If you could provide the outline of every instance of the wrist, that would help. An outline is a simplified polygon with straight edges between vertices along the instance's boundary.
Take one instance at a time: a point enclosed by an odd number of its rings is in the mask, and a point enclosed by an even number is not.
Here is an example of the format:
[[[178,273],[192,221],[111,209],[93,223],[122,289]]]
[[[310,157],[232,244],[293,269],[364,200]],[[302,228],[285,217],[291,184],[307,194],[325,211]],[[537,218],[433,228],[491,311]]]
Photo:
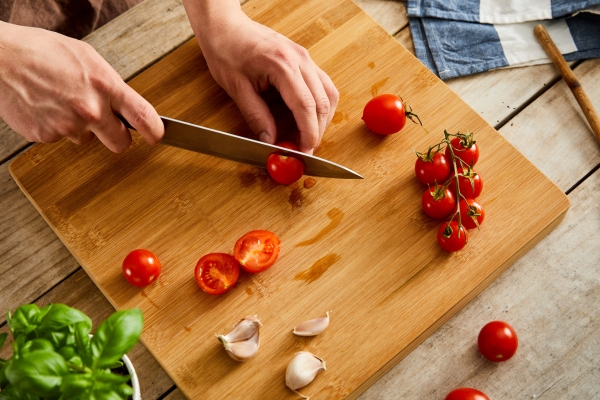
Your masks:
[[[203,48],[208,42],[229,37],[234,25],[241,20],[247,18],[240,5],[239,0],[183,0],[183,4],[191,24],[192,28],[201,48]]]

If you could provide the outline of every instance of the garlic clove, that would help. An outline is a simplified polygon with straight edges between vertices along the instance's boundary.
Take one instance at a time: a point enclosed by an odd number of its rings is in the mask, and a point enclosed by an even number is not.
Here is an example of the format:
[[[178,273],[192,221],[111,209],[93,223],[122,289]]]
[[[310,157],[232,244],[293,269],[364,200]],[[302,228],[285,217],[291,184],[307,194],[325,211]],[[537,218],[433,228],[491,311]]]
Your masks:
[[[246,340],[251,338],[258,330],[261,324],[256,315],[251,315],[253,316],[248,316],[242,319],[235,324],[233,328],[228,334],[224,336],[227,342],[236,342]]]
[[[220,336],[219,338],[222,342],[225,349],[229,356],[236,361],[240,362],[244,362],[249,360],[254,357],[257,353],[260,345],[259,334],[257,330],[256,333],[250,338],[246,340],[231,343],[224,340]]]
[[[309,320],[301,323],[294,328],[293,333],[298,336],[315,336],[323,332],[328,326],[330,321],[329,314],[332,311],[327,311],[325,317],[318,318]]]
[[[303,351],[296,353],[286,370],[286,385],[293,391],[307,400],[309,398],[297,392],[297,390],[306,386],[311,383],[319,372],[326,369],[326,365],[324,361],[310,352]]]
[[[260,345],[259,332],[261,324],[256,315],[246,317],[235,324],[231,332],[225,335],[217,335],[218,340],[222,343],[229,356],[236,361],[243,362],[252,358],[256,355]]]

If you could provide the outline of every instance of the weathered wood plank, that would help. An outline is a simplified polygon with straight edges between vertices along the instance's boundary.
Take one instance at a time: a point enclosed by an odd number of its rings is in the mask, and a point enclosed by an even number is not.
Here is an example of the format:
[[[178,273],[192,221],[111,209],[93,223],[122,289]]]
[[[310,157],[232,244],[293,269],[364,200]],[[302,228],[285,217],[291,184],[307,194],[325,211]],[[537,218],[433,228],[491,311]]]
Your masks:
[[[41,307],[49,303],[63,303],[76,308],[87,314],[93,320],[93,330],[112,313],[114,309],[83,270],[79,270],[35,303]],[[174,385],[172,381],[140,341],[128,354],[137,373],[143,398],[150,399],[155,399],[161,396]],[[0,356],[7,357],[10,353],[8,345],[0,354]],[[5,325],[3,331],[8,330]]]
[[[453,90],[468,104],[493,126],[497,126],[518,112],[522,107],[533,99],[559,78],[559,74],[551,64],[535,66],[496,70],[465,77],[457,78],[447,81],[447,85]],[[400,31],[395,37],[398,41],[414,54],[414,47],[409,27]]]
[[[594,167],[600,163],[600,144],[596,140],[581,110],[565,82],[561,81],[537,99],[500,130],[502,134],[564,191],[566,191],[582,178]],[[600,110],[600,59],[584,61],[574,71],[591,100],[596,110]]]
[[[600,372],[597,361],[600,357],[600,249],[600,219],[598,215],[598,194],[600,190],[600,171],[597,171],[569,195],[572,207],[559,227],[518,261],[483,292],[361,396],[361,400],[408,399],[442,399],[452,389],[463,386],[475,387],[483,391],[492,399],[533,399],[541,397],[551,399],[599,398],[600,390]],[[495,319],[505,320],[514,326],[519,336],[519,349],[514,358],[502,364],[492,364],[479,355],[476,344],[478,332],[484,324]]]
[[[0,303],[0,323],[5,322],[5,314],[8,309],[14,309],[19,305],[33,301],[78,268],[78,264],[33,206],[17,186],[8,172],[8,163],[0,165],[0,234]]]
[[[404,2],[396,0],[355,0],[353,1],[381,25],[388,33],[392,34],[396,33],[408,25],[408,18],[406,14],[406,7]]]

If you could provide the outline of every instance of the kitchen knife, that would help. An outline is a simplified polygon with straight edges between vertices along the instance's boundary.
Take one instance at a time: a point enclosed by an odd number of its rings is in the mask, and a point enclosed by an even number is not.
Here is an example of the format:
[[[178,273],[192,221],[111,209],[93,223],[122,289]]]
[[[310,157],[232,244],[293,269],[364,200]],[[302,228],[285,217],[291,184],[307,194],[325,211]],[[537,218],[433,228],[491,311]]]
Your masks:
[[[165,129],[165,134],[161,143],[180,148],[218,157],[251,165],[266,169],[267,159],[270,154],[274,152],[284,155],[289,155],[302,160],[306,167],[304,175],[346,179],[364,179],[361,175],[343,166],[315,156],[254,140],[166,117],[161,116]],[[117,117],[130,129],[135,129],[121,116]]]

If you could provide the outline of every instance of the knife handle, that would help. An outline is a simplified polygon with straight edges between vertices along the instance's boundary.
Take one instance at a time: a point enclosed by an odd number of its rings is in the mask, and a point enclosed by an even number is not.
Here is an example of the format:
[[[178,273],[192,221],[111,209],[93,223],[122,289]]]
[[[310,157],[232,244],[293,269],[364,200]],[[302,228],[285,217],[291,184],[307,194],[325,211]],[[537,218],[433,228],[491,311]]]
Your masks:
[[[115,114],[118,119],[129,129],[136,130],[123,116],[119,114]]]

